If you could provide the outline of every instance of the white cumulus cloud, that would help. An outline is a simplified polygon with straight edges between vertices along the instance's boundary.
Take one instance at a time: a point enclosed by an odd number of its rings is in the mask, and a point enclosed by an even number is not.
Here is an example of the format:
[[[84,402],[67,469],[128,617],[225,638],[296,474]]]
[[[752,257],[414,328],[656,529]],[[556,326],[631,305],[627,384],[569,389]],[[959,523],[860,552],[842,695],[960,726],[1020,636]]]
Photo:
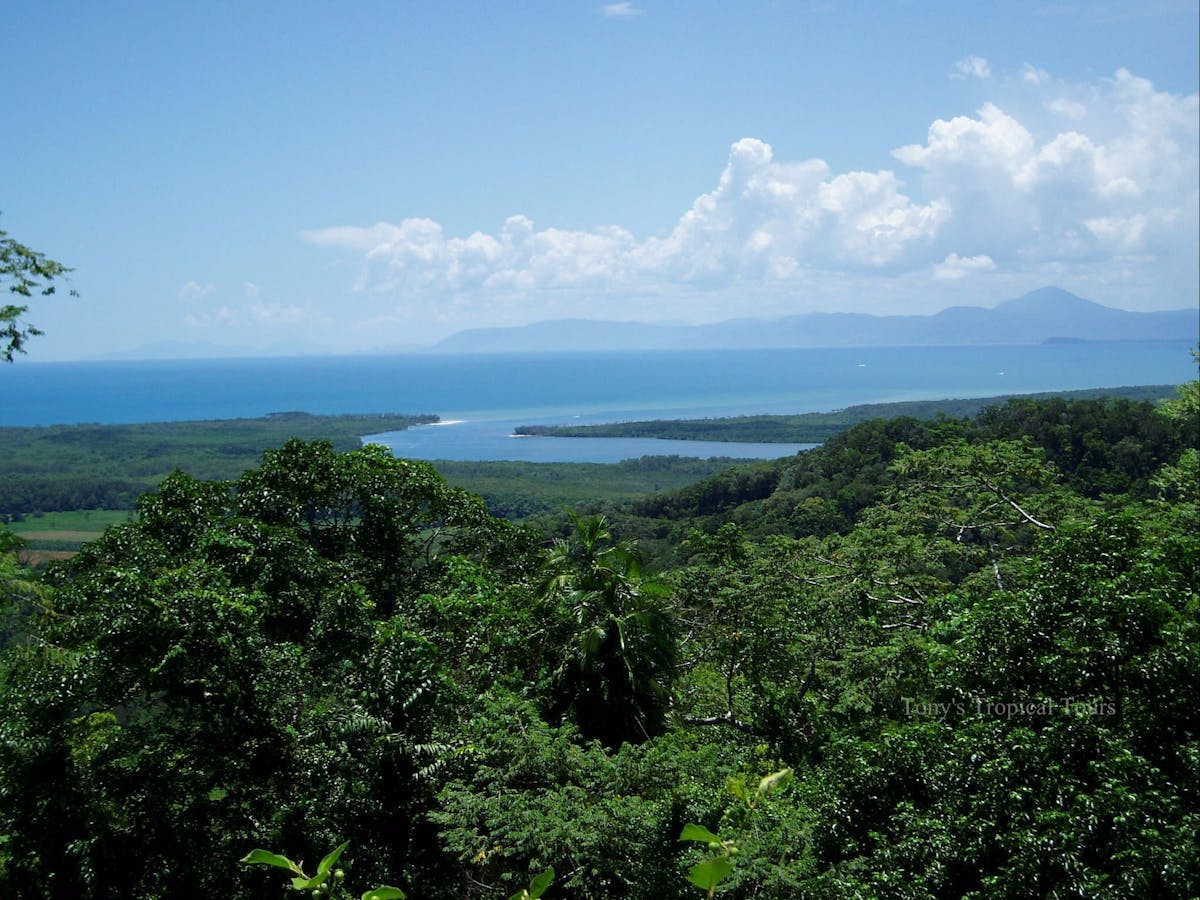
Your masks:
[[[1064,97],[1056,97],[1045,104],[1046,108],[1057,115],[1074,120],[1080,120],[1085,118],[1087,114],[1087,108],[1083,104]]]
[[[954,209],[950,228],[974,248],[996,248],[992,255],[1019,255],[1029,258],[1075,259],[1178,242],[1168,231],[1195,206],[1197,194],[1197,95],[1178,96],[1156,91],[1151,83],[1122,70],[1090,90],[1096,108],[1106,110],[1104,117],[1090,116],[1084,103],[1059,109],[1083,118],[1072,129],[1039,136],[995,104],[985,103],[975,115],[935,121],[929,128],[926,143],[900,147],[893,152],[897,159],[924,172],[924,191],[941,197]]]
[[[937,120],[929,127],[926,144],[901,146],[892,152],[895,157],[908,165],[933,171],[944,171],[952,167],[985,168],[1000,167],[1015,171],[1036,145],[1032,134],[1014,118],[989,102],[980,107],[976,118],[961,116],[948,120]]]
[[[816,159],[796,163],[776,162],[769,144],[747,137],[734,144],[716,190],[697,199],[666,239],[646,241],[638,250],[640,270],[671,278],[701,281],[746,276],[770,280],[789,277],[807,266],[879,267],[897,261],[914,244],[932,238],[947,214],[943,204],[916,205],[902,190],[902,182],[890,171],[833,174],[825,161]]]
[[[576,314],[637,314],[641,297],[655,296],[662,314],[685,315],[717,296],[795,296],[814,286],[869,285],[879,274],[946,285],[980,272],[1008,278],[1023,271],[1043,284],[1075,271],[1084,282],[1101,283],[1107,273],[1127,281],[1157,266],[1177,285],[1195,278],[1199,219],[1197,95],[1173,95],[1124,70],[1090,84],[1066,84],[1028,66],[1016,83],[1024,93],[1004,103],[984,102],[975,113],[933,120],[921,141],[892,149],[893,169],[837,171],[824,159],[779,160],[770,144],[754,136],[735,141],[713,188],[697,197],[669,229],[643,238],[618,225],[582,230],[541,226],[515,213],[495,229],[454,236],[431,218],[413,217],[363,226],[339,225],[302,232],[305,242],[349,253],[362,261],[357,286],[362,292],[396,298],[398,316],[421,313],[456,322],[487,313],[517,319],[521,309]]]
[[[341,226],[304,232],[303,237],[311,243],[362,252],[366,265],[359,286],[375,290],[429,291],[514,290],[627,286],[672,283],[714,284],[746,279],[772,282],[791,278],[807,266],[883,267],[901,260],[911,249],[932,239],[950,212],[944,203],[917,204],[904,193],[901,181],[892,171],[833,173],[824,161],[777,162],[768,143],[747,137],[732,144],[727,164],[714,190],[699,197],[665,237],[640,241],[626,229],[613,226],[586,231],[539,229],[526,216],[511,216],[496,234],[475,233],[463,238],[446,236],[438,222],[416,218],[364,227]]]

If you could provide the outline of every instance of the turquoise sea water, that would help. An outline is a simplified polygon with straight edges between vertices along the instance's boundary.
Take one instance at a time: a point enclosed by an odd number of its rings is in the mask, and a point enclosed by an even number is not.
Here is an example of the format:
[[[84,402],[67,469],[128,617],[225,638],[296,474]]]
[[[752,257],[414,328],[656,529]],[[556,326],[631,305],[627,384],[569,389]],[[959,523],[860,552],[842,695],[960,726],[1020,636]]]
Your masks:
[[[510,429],[517,424],[572,423],[829,410],[861,403],[976,396],[1138,384],[1177,383],[1196,377],[1186,342],[1170,343],[1065,344],[1003,347],[876,348],[486,355],[472,356],[424,355],[125,362],[41,363],[22,361],[0,368],[0,425],[39,425],[88,422],[114,423],[229,418],[297,410],[315,413],[432,413],[455,423],[379,437],[399,454],[416,458],[609,461],[647,454],[775,456],[795,452],[795,445],[756,446],[625,439],[512,438]]]

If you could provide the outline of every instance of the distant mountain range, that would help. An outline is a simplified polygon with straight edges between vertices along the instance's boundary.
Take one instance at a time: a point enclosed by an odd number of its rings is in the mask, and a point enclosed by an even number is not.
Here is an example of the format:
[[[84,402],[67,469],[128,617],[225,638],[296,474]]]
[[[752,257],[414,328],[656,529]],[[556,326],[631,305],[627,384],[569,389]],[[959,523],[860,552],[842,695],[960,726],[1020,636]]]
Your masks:
[[[474,329],[456,333],[433,346],[433,351],[453,353],[676,349],[697,349],[996,344],[1027,344],[1054,341],[1196,341],[1200,326],[1200,312],[1194,309],[1136,313],[1104,306],[1055,287],[1045,287],[990,308],[955,305],[932,315],[884,316],[856,313],[810,313],[778,318],[740,318],[707,325],[672,325],[574,319],[546,321],[515,327]]]

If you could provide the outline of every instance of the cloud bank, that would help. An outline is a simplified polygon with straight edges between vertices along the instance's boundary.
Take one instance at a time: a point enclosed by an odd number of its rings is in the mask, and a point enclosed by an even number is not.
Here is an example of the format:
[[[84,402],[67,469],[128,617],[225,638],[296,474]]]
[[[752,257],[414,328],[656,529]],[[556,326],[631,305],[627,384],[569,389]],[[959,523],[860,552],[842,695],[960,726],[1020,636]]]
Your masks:
[[[881,279],[915,279],[932,285],[1023,273],[1044,283],[1075,273],[1076,283],[1109,279],[1194,279],[1198,238],[1198,97],[1167,94],[1125,70],[1087,86],[1058,82],[1043,70],[1028,66],[1005,82],[1018,92],[1020,111],[986,101],[973,113],[930,123],[923,141],[893,148],[890,166],[871,171],[835,172],[824,159],[780,160],[765,140],[749,137],[734,142],[714,188],[696,199],[667,233],[640,238],[616,224],[586,231],[540,227],[524,215],[512,215],[496,231],[449,236],[438,222],[427,218],[321,228],[302,233],[307,243],[356,254],[362,261],[358,290],[395,297],[398,308],[473,311],[508,303],[510,311],[550,294],[578,297],[580,310],[638,295],[669,299],[733,291],[792,292],[838,280],[865,286]],[[956,70],[980,79],[992,76],[986,60],[968,56]]]

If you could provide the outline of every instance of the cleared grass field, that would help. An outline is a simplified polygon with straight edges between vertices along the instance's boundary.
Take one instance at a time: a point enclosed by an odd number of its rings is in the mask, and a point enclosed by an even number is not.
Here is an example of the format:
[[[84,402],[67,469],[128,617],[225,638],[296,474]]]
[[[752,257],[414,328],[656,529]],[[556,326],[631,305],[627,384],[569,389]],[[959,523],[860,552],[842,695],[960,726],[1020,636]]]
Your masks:
[[[109,510],[97,509],[39,513],[27,516],[9,524],[10,529],[28,540],[44,532],[76,532],[90,534],[102,533],[110,525],[128,522],[135,514],[129,510]]]
[[[24,565],[36,568],[50,562],[72,558],[79,550],[37,550],[26,548],[18,552],[18,560]]]
[[[29,565],[40,565],[53,560],[68,558],[76,553],[81,545],[99,538],[109,526],[129,521],[134,515],[133,511],[119,510],[77,510],[31,515],[9,525],[10,529],[27,543],[20,556]]]
[[[84,542],[91,540],[98,536],[101,532],[95,531],[69,530],[48,530],[44,531],[35,531],[23,532],[22,537],[28,542],[39,541]]]

